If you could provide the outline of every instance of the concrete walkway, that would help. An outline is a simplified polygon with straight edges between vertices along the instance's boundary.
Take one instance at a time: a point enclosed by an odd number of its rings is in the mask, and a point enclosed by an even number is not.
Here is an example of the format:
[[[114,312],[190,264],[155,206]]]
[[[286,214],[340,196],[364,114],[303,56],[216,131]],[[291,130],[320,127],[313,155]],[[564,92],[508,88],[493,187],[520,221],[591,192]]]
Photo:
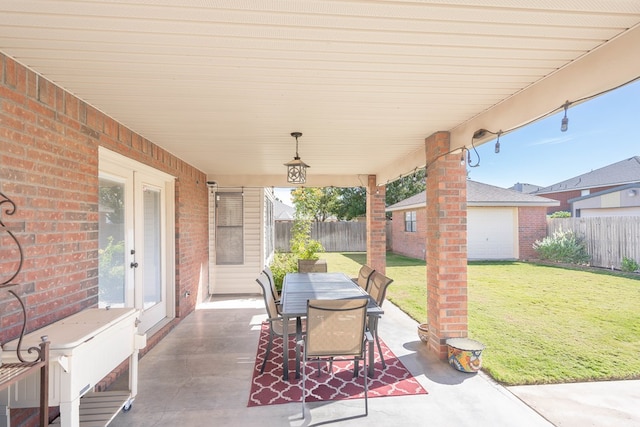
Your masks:
[[[257,348],[260,322],[266,317],[261,296],[243,298],[219,298],[201,305],[140,361],[139,392],[131,410],[116,417],[111,426],[207,426],[222,425],[245,426],[307,426],[324,424],[356,426],[400,425],[407,426],[522,426],[526,427],[640,425],[640,399],[638,382],[574,384],[564,386],[502,387],[483,374],[469,374],[456,371],[446,363],[437,359],[418,338],[415,322],[390,303],[385,303],[385,314],[379,326],[380,335],[396,355],[428,391],[429,395],[375,398],[369,399],[369,417],[363,417],[363,401],[359,400],[308,403],[306,419],[301,420],[300,403],[247,408],[248,395]]]
[[[586,427],[640,426],[640,380],[631,380],[627,381],[618,381],[560,384],[536,386],[524,386],[508,387],[509,390],[550,421],[556,426],[569,427],[577,426]]]

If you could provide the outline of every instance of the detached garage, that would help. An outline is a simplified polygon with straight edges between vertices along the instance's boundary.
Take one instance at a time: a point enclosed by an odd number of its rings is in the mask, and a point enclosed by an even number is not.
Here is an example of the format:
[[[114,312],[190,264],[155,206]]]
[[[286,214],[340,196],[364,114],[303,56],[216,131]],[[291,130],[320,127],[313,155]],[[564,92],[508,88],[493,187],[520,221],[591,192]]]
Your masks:
[[[558,201],[501,188],[473,181],[467,181],[467,251],[469,260],[510,260],[536,258],[532,246],[535,241],[546,236],[546,211],[548,207],[560,205]],[[390,248],[392,252],[416,258],[426,259],[426,191],[386,208],[392,215],[390,238]]]

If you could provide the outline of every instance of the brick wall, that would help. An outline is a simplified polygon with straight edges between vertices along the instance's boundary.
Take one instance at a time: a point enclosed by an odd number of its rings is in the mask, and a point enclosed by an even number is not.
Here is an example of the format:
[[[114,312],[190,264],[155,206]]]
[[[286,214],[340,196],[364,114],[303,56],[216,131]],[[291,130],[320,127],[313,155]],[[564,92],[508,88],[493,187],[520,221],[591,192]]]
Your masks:
[[[386,272],[386,214],[385,210],[386,186],[376,186],[376,176],[372,175],[368,177],[366,205],[367,214],[366,218],[367,224],[367,265],[383,274]]]
[[[460,164],[460,154],[445,154],[450,151],[449,136],[448,132],[438,132],[425,140],[427,172],[426,187],[427,203],[427,237],[426,241],[427,253],[427,309],[429,328],[429,348],[441,358],[446,358],[446,339],[453,337],[466,337],[468,325],[467,318],[467,260],[466,237],[466,167]]]
[[[194,309],[198,292],[206,293],[208,248],[207,188],[205,174],[182,161],[58,86],[6,56],[0,54],[0,190],[15,202],[18,209],[15,215],[2,217],[22,244],[25,261],[21,272],[13,282],[18,284],[11,288],[24,298],[29,314],[28,332],[97,304],[98,282],[98,147],[102,146],[177,177],[175,201],[176,255],[176,314],[183,317]],[[19,307],[3,288],[0,292],[0,343],[19,336],[20,320]],[[22,418],[11,425],[29,425],[30,421]],[[183,297],[188,290],[191,296]],[[157,341],[151,336],[150,343]]]
[[[537,259],[537,254],[532,245],[537,240],[543,239],[547,234],[546,207],[520,207],[518,210],[518,228],[519,250],[519,259],[524,260]]]
[[[391,241],[391,252],[418,259],[426,260],[426,208],[419,209],[413,209],[416,213],[416,221],[417,231],[413,232],[409,232],[405,231],[405,213],[413,210],[404,210],[396,211],[392,212],[391,231],[392,236]]]

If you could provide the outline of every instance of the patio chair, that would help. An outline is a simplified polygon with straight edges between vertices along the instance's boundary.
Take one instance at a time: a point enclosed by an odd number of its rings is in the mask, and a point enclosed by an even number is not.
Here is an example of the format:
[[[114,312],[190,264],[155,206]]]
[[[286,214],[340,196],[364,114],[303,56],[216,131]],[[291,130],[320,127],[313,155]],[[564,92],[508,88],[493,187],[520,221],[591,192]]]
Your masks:
[[[262,272],[256,281],[261,287],[267,313],[269,325],[269,340],[260,372],[264,373],[265,368],[273,343],[274,337],[278,336],[287,339],[289,337],[283,337],[284,329],[283,319],[279,313],[270,288],[269,280],[266,273]],[[288,328],[288,336],[295,336],[304,333],[304,323],[297,319],[289,319]],[[300,362],[299,359],[299,354],[296,354],[296,375],[299,371]]]
[[[303,259],[298,259],[298,273],[326,273],[328,270],[326,260],[322,259],[315,260]]]
[[[368,293],[375,301],[377,305],[381,307],[386,297],[386,293],[387,287],[394,281],[381,273],[376,271],[372,273],[372,274],[369,280],[369,286]],[[386,364],[382,352],[380,341],[378,335],[378,328],[379,316],[370,316],[369,323],[369,327],[377,344],[378,350],[383,367],[386,368]]]
[[[362,288],[368,292],[369,285],[369,281],[375,270],[365,264],[359,269],[358,277],[352,280],[356,283]]]
[[[298,341],[296,354],[302,353],[302,417],[305,418],[306,384],[306,368],[307,362],[316,362],[327,361],[331,363],[337,356],[342,360],[363,361],[365,369],[364,381],[365,415],[368,415],[368,389],[367,360],[366,354],[368,343],[373,342],[373,337],[366,327],[368,298],[363,298],[339,300],[308,300],[307,305],[307,333],[304,339]],[[304,347],[303,352],[300,347]]]
[[[280,295],[276,287],[276,286],[273,274],[270,268],[267,265],[263,271],[266,275],[269,282],[270,287],[272,295],[276,305],[277,312],[280,314],[281,312],[281,308]]]

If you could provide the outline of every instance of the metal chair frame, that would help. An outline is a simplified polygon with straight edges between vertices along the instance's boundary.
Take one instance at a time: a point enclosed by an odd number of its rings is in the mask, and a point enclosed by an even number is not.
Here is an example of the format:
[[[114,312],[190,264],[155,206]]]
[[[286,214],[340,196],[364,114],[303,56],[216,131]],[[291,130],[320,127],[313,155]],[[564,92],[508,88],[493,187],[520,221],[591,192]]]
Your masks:
[[[335,357],[340,357],[340,360],[355,361],[363,360],[364,366],[364,386],[365,416],[368,415],[368,386],[367,363],[367,348],[373,340],[371,333],[366,329],[368,297],[354,299],[336,300],[308,300],[307,305],[307,336],[298,342],[296,354],[301,353],[301,347],[304,347],[302,369],[302,418],[305,418],[306,386],[306,368],[307,362],[318,362],[324,360],[332,362]],[[340,328],[334,326],[339,323]]]

